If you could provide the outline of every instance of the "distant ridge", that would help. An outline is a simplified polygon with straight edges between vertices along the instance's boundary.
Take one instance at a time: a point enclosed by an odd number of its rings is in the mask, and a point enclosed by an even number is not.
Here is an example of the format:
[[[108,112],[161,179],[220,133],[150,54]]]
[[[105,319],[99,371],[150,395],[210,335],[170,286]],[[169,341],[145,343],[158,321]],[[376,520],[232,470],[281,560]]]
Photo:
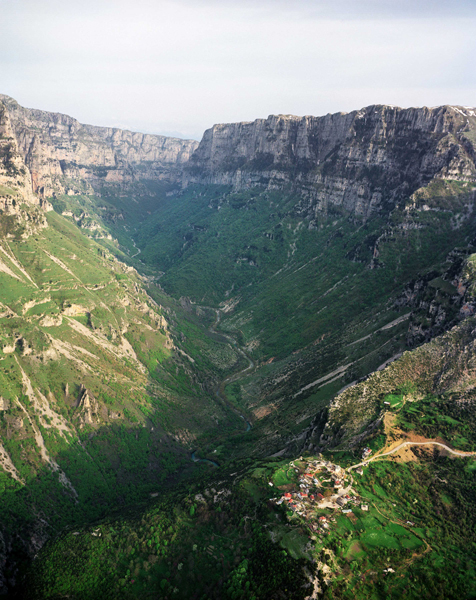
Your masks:
[[[115,128],[84,125],[73,118],[63,114],[24,108],[8,96],[0,95],[0,101],[7,109],[19,149],[31,173],[34,192],[43,197],[49,197],[56,193],[71,193],[91,190],[104,180],[120,184],[146,179],[176,181],[181,178],[177,166],[186,161],[198,145],[197,141],[127,131]]]
[[[447,106],[404,109],[385,105],[373,105],[354,112],[329,114],[321,117],[306,116],[276,115],[250,122],[215,125],[206,131],[200,144],[185,167],[185,182],[190,183],[210,183],[230,185],[236,190],[259,186],[278,189],[290,186],[308,200],[306,211],[312,207],[324,213],[332,203],[364,217],[382,210],[385,205],[391,206],[434,178],[476,181],[476,109],[454,106]]]

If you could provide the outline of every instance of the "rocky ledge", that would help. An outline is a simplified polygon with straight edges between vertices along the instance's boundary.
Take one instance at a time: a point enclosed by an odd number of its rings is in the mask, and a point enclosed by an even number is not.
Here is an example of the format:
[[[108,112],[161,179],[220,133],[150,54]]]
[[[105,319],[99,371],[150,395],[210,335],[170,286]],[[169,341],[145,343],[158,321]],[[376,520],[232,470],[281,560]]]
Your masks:
[[[0,95],[0,103],[8,114],[19,150],[31,174],[33,191],[41,197],[49,197],[56,193],[78,193],[92,190],[95,186],[104,183],[128,183],[145,179],[175,181],[181,178],[180,165],[188,160],[198,145],[196,141],[127,131],[115,128],[99,127],[81,124],[75,119],[66,115],[21,107],[16,101],[6,95]]]
[[[184,186],[194,183],[230,184],[237,191],[260,185],[272,189],[290,189],[299,193],[302,199],[296,207],[297,211],[309,217],[327,212],[336,206],[367,219],[372,213],[390,209],[434,178],[476,182],[476,110],[462,107],[413,108],[407,109],[379,105],[348,113],[331,114],[321,117],[280,115],[249,122],[216,125],[206,131],[200,144],[184,168]]]

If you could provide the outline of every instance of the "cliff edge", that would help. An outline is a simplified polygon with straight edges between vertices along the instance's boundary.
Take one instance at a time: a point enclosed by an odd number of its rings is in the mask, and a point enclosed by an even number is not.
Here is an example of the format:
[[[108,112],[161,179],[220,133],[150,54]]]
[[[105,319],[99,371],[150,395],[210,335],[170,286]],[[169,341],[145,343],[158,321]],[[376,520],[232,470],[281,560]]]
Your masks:
[[[348,113],[329,114],[323,117],[279,115],[244,123],[219,124],[206,131],[200,144],[185,166],[184,185],[192,183],[210,183],[232,185],[236,191],[259,185],[272,189],[293,189],[303,198],[297,208],[309,218],[314,213],[326,213],[331,206],[340,207],[365,219],[373,213],[389,209],[435,178],[470,181],[476,181],[476,109],[450,106],[405,109],[389,106],[376,105]]]
[[[77,193],[87,191],[104,182],[127,183],[146,179],[176,182],[181,176],[178,166],[187,161],[198,145],[196,141],[132,132],[114,128],[84,125],[68,115],[25,108],[8,96],[0,95],[0,101],[6,108],[19,149],[31,174],[33,191],[42,197],[49,197],[56,193]]]

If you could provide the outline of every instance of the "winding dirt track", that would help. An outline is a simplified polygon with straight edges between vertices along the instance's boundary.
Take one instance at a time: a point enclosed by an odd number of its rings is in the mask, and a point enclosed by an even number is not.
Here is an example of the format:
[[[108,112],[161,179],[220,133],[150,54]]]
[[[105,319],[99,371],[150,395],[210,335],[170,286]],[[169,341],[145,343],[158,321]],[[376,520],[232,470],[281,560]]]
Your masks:
[[[441,447],[452,454],[463,457],[476,456],[476,452],[463,452],[454,450],[445,444],[436,441],[416,442],[407,441],[401,443],[392,450],[381,454],[378,454],[355,465],[350,466],[345,470],[349,471],[351,470],[367,464],[372,461],[382,457],[390,455],[398,451],[402,448],[408,446],[416,446],[433,445]]]

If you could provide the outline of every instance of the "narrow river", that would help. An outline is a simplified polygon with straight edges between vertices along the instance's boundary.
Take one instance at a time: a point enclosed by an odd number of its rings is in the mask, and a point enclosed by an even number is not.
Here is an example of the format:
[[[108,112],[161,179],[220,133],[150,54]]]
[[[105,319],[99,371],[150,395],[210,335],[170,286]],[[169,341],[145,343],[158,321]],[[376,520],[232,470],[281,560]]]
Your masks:
[[[227,398],[224,390],[227,384],[236,380],[242,375],[255,367],[255,363],[238,344],[238,342],[231,335],[220,332],[218,334],[227,339],[248,362],[248,366],[236,373],[227,377],[219,383],[215,391],[216,397],[229,408],[235,412],[245,423],[245,433],[249,432],[253,425],[234,407],[230,403]],[[216,313],[216,319],[209,329],[211,332],[216,333],[216,328],[221,319],[221,310],[204,306],[200,308],[214,310]],[[216,462],[206,459],[197,458],[195,450],[191,455],[191,460],[194,462],[205,462],[218,467],[219,466]]]

